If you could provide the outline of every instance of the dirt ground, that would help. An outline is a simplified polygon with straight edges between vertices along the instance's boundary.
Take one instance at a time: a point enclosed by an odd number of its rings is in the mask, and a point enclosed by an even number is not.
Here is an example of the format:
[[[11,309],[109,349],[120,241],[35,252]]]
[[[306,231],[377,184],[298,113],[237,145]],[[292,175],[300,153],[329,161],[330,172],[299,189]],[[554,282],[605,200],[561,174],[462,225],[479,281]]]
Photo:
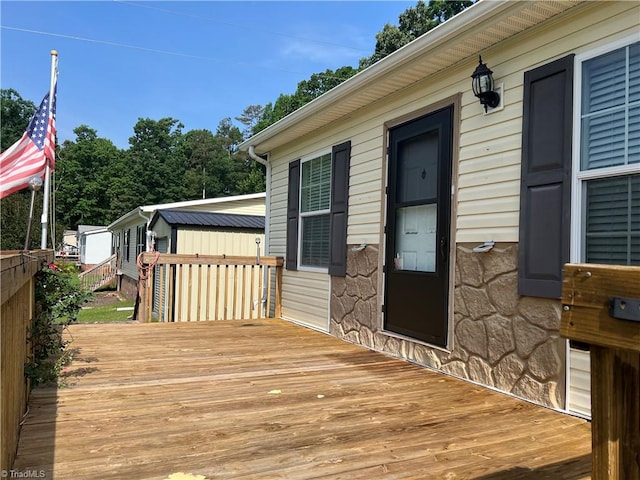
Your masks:
[[[101,292],[94,292],[93,297],[90,301],[85,304],[85,307],[97,307],[104,306],[121,303],[121,302],[125,301],[125,298],[117,292],[113,291],[105,291]]]

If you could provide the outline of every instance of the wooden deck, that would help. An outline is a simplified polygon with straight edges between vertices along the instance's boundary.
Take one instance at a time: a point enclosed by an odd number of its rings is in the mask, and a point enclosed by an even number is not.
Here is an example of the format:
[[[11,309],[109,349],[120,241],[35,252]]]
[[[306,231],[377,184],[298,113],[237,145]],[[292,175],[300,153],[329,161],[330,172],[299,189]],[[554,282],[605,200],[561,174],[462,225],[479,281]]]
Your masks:
[[[69,387],[58,389],[38,389],[32,392],[30,410],[23,427],[14,471],[43,471],[47,479],[165,479],[179,471],[212,479],[367,479],[484,479],[581,479],[590,477],[591,462],[590,423],[502,395],[280,320],[255,320],[165,324],[75,325],[70,329],[76,354],[68,371]]]

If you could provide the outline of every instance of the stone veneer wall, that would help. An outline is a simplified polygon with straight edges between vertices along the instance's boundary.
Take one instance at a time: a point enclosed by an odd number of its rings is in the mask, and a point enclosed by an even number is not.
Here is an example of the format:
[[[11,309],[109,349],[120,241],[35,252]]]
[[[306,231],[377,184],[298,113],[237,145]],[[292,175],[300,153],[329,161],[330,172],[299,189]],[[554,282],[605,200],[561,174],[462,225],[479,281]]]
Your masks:
[[[517,244],[498,244],[490,252],[474,253],[471,245],[458,245],[456,249],[454,307],[451,352],[383,333],[380,310],[382,301],[378,297],[378,280],[379,250],[377,245],[369,245],[359,252],[348,249],[347,277],[332,277],[332,290],[330,332],[337,337],[469,380],[484,384],[546,406],[564,408],[565,390],[565,342],[559,336],[561,304],[559,300],[553,300],[519,296],[517,292]]]

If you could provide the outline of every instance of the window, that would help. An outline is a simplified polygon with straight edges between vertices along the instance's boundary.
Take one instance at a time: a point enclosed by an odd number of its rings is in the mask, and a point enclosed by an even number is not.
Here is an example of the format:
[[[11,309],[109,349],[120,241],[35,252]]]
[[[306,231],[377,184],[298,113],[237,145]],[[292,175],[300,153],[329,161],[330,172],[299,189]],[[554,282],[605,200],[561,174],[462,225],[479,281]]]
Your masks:
[[[579,156],[574,165],[576,184],[574,204],[582,214],[575,222],[573,260],[581,262],[629,265],[640,265],[640,41],[579,62],[580,73],[579,118]]]
[[[130,229],[127,229],[124,233],[124,258],[128,263],[130,259]]]
[[[327,268],[329,263],[329,224],[331,193],[331,153],[320,156],[301,162],[300,201],[300,255],[299,262],[300,266]]]
[[[348,141],[332,147],[331,152],[311,156],[303,160],[298,159],[289,164],[287,204],[286,263],[286,270],[297,270],[299,266],[314,269],[326,269],[331,276],[346,276],[348,199],[351,144]]]
[[[136,226],[136,257],[145,251],[146,243],[146,234],[144,226]]]

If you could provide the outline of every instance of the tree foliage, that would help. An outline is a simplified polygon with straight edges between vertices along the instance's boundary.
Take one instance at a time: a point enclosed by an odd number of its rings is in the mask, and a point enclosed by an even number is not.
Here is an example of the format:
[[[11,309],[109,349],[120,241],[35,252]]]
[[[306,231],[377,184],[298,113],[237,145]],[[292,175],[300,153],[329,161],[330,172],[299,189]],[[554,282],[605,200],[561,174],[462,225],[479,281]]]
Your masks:
[[[383,58],[459,13],[474,3],[474,1],[464,0],[431,0],[427,3],[422,0],[418,0],[416,6],[408,8],[399,17],[399,26],[386,24],[376,36],[376,45],[374,53],[370,56],[360,60],[360,70],[369,67]]]
[[[184,133],[182,123],[174,118],[149,119],[141,117],[134,126],[127,150],[119,149],[108,139],[100,137],[96,130],[86,125],[80,125],[74,129],[75,139],[66,141],[56,149],[57,160],[54,181],[57,228],[57,244],[61,241],[63,229],[76,229],[79,224],[107,225],[137,206],[265,191],[264,168],[237,149],[246,136],[228,117],[219,122],[215,134],[208,130],[194,130]],[[28,190],[22,190],[0,201],[1,249],[23,249],[31,195]],[[3,132],[3,149],[7,148],[22,136],[35,109],[34,103],[22,99],[15,90],[2,90]],[[32,248],[40,242],[40,221],[43,195],[39,194],[36,202],[30,244]],[[256,122],[262,111],[260,106],[244,111],[243,121],[247,129]]]
[[[304,80],[298,83],[296,92],[290,95],[286,94],[281,94],[274,104],[269,103],[265,106],[262,118],[254,127],[254,133],[264,129],[298,109],[316,98],[332,89],[357,73],[357,70],[349,66],[344,66],[335,71],[328,69],[324,72],[312,74],[308,80]]]

